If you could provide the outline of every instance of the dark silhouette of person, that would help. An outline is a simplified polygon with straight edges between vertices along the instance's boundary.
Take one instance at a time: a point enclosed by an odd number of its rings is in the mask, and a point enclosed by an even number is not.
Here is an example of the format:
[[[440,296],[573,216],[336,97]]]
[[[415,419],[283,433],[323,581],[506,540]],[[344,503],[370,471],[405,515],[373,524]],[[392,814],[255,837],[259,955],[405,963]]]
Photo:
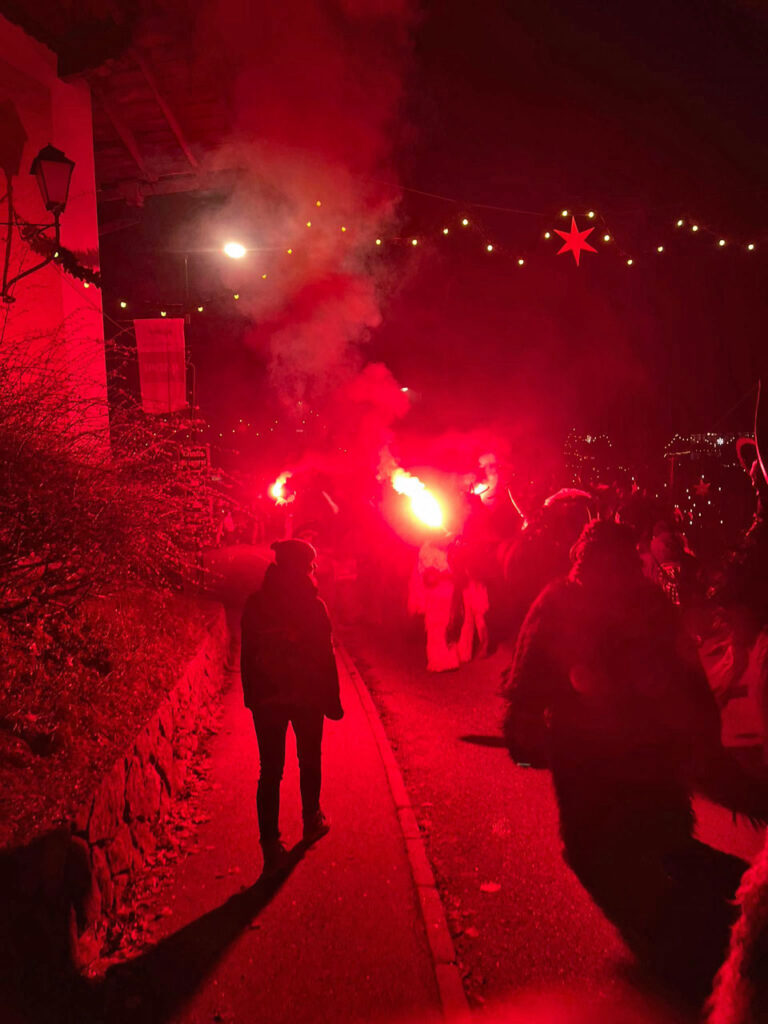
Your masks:
[[[585,527],[573,550],[570,575],[549,585],[537,598],[523,623],[506,689],[505,740],[515,760],[551,765],[566,861],[642,962],[686,994],[702,999],[723,956],[733,912],[730,902],[746,864],[694,840],[693,787],[701,784],[714,799],[757,817],[765,794],[754,793],[722,746],[719,712],[693,645],[681,628],[678,610],[643,573],[632,530],[623,524],[595,520]]]
[[[279,835],[279,795],[285,760],[285,741],[289,722],[296,736],[305,842],[312,842],[326,834],[330,826],[320,808],[322,735],[325,716],[336,721],[342,718],[338,673],[332,644],[330,620],[313,578],[317,551],[306,541],[291,539],[272,543],[276,559],[267,569],[261,588],[247,599],[242,618],[241,672],[245,703],[253,715],[260,757],[260,772],[257,795],[257,809],[265,874],[278,870],[287,853]]]

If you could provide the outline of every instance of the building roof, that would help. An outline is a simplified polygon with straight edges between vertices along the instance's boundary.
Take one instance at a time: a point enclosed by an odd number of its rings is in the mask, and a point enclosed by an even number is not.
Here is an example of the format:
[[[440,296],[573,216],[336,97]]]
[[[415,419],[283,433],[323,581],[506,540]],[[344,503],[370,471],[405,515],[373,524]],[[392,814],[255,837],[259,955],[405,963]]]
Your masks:
[[[60,77],[87,79],[92,91],[95,167],[99,202],[141,205],[145,196],[210,188],[218,177],[204,170],[207,156],[221,144],[231,127],[231,107],[228,94],[231,76],[226,68],[217,66],[212,52],[202,61],[196,59],[194,19],[172,10],[173,0],[153,5],[153,14],[145,16],[136,0],[35,0],[34,5],[21,0],[5,0],[4,15],[57,54]]]

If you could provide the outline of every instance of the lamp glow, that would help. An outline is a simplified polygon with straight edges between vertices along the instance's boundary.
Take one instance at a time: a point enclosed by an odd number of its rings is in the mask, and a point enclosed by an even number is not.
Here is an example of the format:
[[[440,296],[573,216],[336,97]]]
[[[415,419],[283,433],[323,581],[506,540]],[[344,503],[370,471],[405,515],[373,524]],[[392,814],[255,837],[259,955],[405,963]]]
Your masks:
[[[240,243],[233,241],[226,243],[223,248],[223,252],[230,258],[235,259],[241,259],[246,255],[247,251],[245,247]]]

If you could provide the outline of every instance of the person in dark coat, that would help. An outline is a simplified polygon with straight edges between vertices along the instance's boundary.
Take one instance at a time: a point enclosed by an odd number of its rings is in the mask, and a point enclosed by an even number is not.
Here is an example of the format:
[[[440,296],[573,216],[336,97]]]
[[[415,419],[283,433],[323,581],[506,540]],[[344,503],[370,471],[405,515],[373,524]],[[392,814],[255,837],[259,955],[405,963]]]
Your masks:
[[[507,707],[503,732],[515,761],[551,765],[566,861],[639,958],[671,982],[699,998],[704,994],[722,956],[733,912],[730,902],[746,864],[695,841],[692,797],[695,786],[744,814],[765,812],[765,791],[753,792],[721,745],[719,713],[693,645],[681,627],[678,612],[658,587],[644,577],[631,530],[619,523],[595,521],[586,526],[573,550],[571,574],[549,585],[534,602],[522,626],[505,693]]]
[[[320,809],[321,769],[321,748],[324,717],[339,721],[344,713],[340,702],[338,673],[331,638],[331,626],[326,606],[318,595],[313,573],[317,553],[309,542],[293,539],[272,543],[277,560],[268,567],[261,588],[247,599],[242,618],[241,673],[245,703],[253,715],[260,757],[257,809],[265,873],[278,867],[285,853],[279,830],[279,792],[284,768],[287,727],[290,722],[296,736],[305,842],[313,842],[327,832],[330,825]]]

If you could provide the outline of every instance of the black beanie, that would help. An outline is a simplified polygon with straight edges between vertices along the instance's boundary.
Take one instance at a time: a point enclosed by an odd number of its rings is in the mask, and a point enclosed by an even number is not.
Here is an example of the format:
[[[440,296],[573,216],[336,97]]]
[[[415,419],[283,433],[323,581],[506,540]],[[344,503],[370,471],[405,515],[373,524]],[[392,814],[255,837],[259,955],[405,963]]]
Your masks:
[[[276,563],[280,566],[307,572],[318,556],[314,547],[308,542],[297,539],[289,539],[272,542],[271,548],[275,553]]]

